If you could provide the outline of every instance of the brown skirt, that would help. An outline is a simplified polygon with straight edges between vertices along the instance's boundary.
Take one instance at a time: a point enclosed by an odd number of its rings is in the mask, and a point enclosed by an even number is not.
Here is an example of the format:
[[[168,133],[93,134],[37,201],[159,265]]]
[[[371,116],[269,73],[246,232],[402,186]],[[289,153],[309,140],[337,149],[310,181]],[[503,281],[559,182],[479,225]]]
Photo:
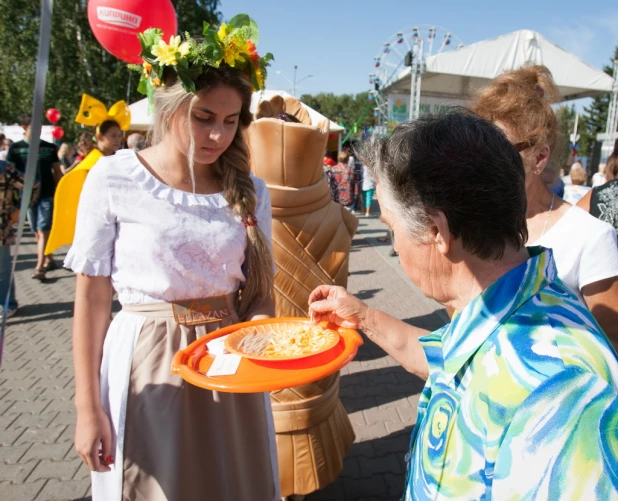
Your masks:
[[[275,455],[268,394],[236,394],[215,392],[192,386],[176,375],[171,375],[170,368],[173,355],[199,337],[220,327],[223,323],[213,323],[192,327],[178,326],[167,309],[164,313],[138,311],[133,307],[124,311],[147,316],[134,350],[129,384],[124,451],[124,474],[122,499],[128,501],[273,501],[277,495]]]

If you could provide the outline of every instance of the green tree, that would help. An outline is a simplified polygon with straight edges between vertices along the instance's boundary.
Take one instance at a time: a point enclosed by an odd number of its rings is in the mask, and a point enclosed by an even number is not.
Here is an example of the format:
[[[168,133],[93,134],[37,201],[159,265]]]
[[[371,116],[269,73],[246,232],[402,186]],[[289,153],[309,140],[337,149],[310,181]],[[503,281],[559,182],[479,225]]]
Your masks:
[[[176,10],[178,18],[178,29],[179,33],[189,32],[193,36],[197,36],[202,34],[203,26],[203,22],[205,21],[212,25],[218,25],[221,19],[221,14],[218,10],[219,4],[219,0],[171,0]]]
[[[573,132],[575,123],[576,113],[574,106],[562,106],[555,111],[555,112],[558,123],[559,133],[558,139],[552,158],[552,165],[555,171],[558,172],[567,165],[570,152],[569,143],[570,145],[570,134]]]
[[[368,92],[362,92],[356,95],[350,94],[337,95],[330,93],[321,93],[314,95],[304,94],[300,99],[303,103],[321,113],[332,121],[343,124],[347,132],[352,131],[351,139],[359,139],[364,127],[370,127],[376,124],[373,115],[374,103],[370,101]],[[354,127],[356,123],[356,132],[353,131]]]
[[[81,131],[81,126],[74,122],[82,93],[90,94],[109,106],[122,99],[132,102],[143,97],[136,91],[138,75],[128,70],[125,63],[107,52],[96,40],[89,26],[86,0],[55,0],[52,21],[50,60],[45,96],[45,108],[54,107],[60,110],[62,118],[59,123],[65,130],[67,139],[75,139]],[[3,0],[0,12],[0,53],[2,57],[0,68],[0,123],[15,123],[20,115],[31,111],[36,64],[40,17],[40,2],[31,0]],[[203,19],[217,25],[220,14],[216,11],[220,0],[175,0],[180,29],[194,32],[199,25],[200,31]]]
[[[581,140],[580,138],[581,154],[589,157],[592,152],[592,148],[596,141],[596,135],[605,132],[609,106],[611,96],[609,93],[601,96],[595,97],[589,106],[584,108],[584,113],[582,117]],[[614,60],[618,59],[618,46],[614,52],[614,56],[611,60],[611,65],[607,65],[603,68],[606,74],[613,76],[613,69]]]

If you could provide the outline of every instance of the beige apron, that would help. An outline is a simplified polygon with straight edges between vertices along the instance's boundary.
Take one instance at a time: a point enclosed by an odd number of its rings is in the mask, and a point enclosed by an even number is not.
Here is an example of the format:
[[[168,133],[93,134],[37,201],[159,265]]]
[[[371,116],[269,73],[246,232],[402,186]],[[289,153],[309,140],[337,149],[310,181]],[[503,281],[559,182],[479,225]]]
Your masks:
[[[169,303],[125,306],[119,315],[138,315],[144,318],[132,355],[126,402],[126,412],[122,445],[122,501],[219,501],[238,500],[273,501],[279,497],[278,481],[272,417],[268,394],[237,394],[214,392],[192,386],[170,371],[171,362],[174,354],[205,334],[238,320],[233,317],[221,321],[194,326],[177,325]]]

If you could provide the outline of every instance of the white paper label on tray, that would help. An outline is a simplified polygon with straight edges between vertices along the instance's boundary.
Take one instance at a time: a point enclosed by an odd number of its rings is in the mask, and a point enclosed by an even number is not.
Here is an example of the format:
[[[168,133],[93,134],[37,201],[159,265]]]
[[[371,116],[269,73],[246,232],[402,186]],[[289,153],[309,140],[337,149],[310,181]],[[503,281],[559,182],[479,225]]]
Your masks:
[[[229,336],[222,336],[211,341],[207,343],[208,351],[211,354],[216,356],[221,354],[228,353],[225,349],[225,339]]]
[[[208,378],[209,377],[230,375],[234,375],[237,371],[242,357],[235,354],[218,354],[215,358],[210,368],[207,373]]]

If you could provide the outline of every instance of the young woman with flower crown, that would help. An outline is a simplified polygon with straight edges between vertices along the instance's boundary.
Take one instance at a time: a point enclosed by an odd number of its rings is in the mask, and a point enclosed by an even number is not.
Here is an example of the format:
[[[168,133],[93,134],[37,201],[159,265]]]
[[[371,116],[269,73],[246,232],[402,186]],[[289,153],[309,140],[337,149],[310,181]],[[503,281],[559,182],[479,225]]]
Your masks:
[[[136,154],[127,149],[99,161],[88,176],[81,196],[75,239],[65,264],[78,273],[74,325],[77,423],[75,440],[77,451],[93,473],[93,500],[184,501],[275,500],[279,491],[272,415],[268,395],[217,393],[191,386],[169,372],[173,354],[205,333],[242,320],[264,318],[273,315],[270,199],[264,182],[251,175],[243,131],[251,122],[250,105],[252,88],[261,88],[270,55],[260,59],[251,40],[257,40],[257,26],[244,14],[215,32],[206,27],[203,41],[173,39],[166,45],[159,30],[149,30],[141,36],[145,63],[140,88],[153,100],[155,115],[154,146]],[[180,314],[189,299],[192,309],[216,307],[221,313],[215,322],[193,325]],[[114,288],[124,309],[108,324]]]

